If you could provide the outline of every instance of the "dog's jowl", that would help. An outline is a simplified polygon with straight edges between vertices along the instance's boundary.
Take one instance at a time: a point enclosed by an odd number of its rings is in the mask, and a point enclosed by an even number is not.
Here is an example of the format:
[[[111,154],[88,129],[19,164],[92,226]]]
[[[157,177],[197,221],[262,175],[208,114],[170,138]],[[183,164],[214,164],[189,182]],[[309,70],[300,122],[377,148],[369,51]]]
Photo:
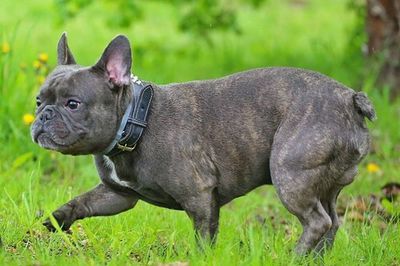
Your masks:
[[[264,68],[238,73],[218,79],[159,85],[140,80],[131,74],[132,55],[130,43],[126,37],[118,36],[109,44],[95,65],[88,67],[78,66],[68,46],[64,33],[58,44],[58,65],[45,81],[37,97],[37,117],[32,127],[32,137],[40,146],[66,154],[78,155],[93,154],[101,183],[90,191],[75,198],[52,213],[62,229],[66,230],[78,219],[94,216],[113,215],[133,208],[139,199],[162,207],[184,210],[193,221],[197,236],[214,242],[218,229],[219,211],[223,205],[261,185],[273,184],[284,206],[299,219],[304,230],[295,250],[301,254],[331,246],[339,225],[335,207],[337,197],[343,187],[351,183],[357,173],[357,166],[368,152],[370,139],[364,118],[375,119],[374,109],[365,94],[354,91],[320,73],[294,68]],[[44,224],[50,231],[55,229],[47,219]]]

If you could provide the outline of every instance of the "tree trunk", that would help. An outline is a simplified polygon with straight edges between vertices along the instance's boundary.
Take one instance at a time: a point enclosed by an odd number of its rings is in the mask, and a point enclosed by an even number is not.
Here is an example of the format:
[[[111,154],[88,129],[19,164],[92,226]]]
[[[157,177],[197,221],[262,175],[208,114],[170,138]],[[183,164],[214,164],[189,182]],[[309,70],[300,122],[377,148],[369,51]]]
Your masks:
[[[383,61],[379,71],[378,80],[378,84],[382,86],[386,85],[390,87],[390,98],[392,100],[400,96],[400,13],[400,0],[367,0],[367,7],[366,28],[368,36],[368,55],[370,56],[382,52],[383,57]]]

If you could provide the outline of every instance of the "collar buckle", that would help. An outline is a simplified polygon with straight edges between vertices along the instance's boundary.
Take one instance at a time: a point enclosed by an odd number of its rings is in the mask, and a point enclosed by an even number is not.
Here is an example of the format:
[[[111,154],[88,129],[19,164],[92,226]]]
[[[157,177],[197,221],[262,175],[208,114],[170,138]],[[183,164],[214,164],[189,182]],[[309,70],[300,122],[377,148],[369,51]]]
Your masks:
[[[122,145],[118,143],[117,144],[117,148],[123,151],[132,152],[136,147],[136,143],[131,147],[127,146],[127,144]]]

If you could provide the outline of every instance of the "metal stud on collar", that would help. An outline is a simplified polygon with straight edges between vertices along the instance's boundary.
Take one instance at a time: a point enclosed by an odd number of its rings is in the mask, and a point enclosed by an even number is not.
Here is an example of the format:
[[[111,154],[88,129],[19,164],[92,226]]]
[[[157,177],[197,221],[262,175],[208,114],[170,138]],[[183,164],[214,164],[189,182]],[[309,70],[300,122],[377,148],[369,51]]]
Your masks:
[[[132,82],[138,84],[138,85],[142,85],[142,83],[137,76],[136,76],[132,74],[131,73],[131,78]]]

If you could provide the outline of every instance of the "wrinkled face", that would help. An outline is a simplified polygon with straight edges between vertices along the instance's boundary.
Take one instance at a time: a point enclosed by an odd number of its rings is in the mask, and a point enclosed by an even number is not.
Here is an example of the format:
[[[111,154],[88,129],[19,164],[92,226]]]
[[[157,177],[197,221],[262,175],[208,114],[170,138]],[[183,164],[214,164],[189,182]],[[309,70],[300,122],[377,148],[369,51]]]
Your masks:
[[[92,72],[88,69],[81,69],[77,67],[69,67],[59,66],[48,78],[42,87],[37,98],[37,104],[36,119],[32,126],[32,138],[36,142],[43,148],[55,150],[65,153],[72,154],[83,154],[100,152],[107,147],[107,144],[111,142],[116,130],[117,125],[116,108],[116,98],[110,89],[104,86],[99,79],[98,75]]]
[[[121,36],[114,39],[106,49],[98,63],[92,67],[81,67],[76,64],[68,48],[65,35],[63,35],[58,45],[58,61],[59,65],[48,77],[41,88],[37,98],[36,118],[31,129],[31,134],[34,141],[44,148],[58,151],[65,154],[93,154],[100,153],[107,148],[115,136],[120,120],[121,95],[129,84],[130,66],[130,45],[126,38]],[[124,60],[125,57],[129,57],[129,67]],[[129,47],[129,51],[126,55],[126,47]]]

